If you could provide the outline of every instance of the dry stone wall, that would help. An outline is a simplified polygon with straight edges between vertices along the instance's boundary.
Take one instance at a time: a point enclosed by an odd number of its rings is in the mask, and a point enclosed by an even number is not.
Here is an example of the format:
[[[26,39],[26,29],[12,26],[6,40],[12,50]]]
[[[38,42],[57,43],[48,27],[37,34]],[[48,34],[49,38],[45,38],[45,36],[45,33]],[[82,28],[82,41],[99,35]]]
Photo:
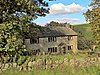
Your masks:
[[[82,58],[78,59],[74,58],[69,60],[70,59],[65,58],[62,60],[56,60],[48,59],[50,60],[46,59],[40,59],[28,61],[28,62],[21,65],[19,65],[16,63],[1,63],[0,61],[0,72],[4,71],[11,68],[15,68],[19,70],[32,71],[34,69],[46,69],[59,68],[63,68],[67,66],[74,67],[84,67],[95,64],[98,65],[100,64],[100,58],[92,57],[88,57],[86,58]]]

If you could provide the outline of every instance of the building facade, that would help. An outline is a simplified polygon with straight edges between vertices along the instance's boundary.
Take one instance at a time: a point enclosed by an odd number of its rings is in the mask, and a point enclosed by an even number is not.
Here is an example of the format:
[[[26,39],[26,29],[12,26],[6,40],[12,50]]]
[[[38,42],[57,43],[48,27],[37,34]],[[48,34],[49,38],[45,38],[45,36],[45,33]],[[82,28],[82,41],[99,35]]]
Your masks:
[[[33,53],[37,54],[38,53],[46,53],[55,54],[60,53],[64,54],[62,53],[67,53],[68,49],[69,50],[77,51],[77,33],[70,28],[68,27],[61,27],[57,26],[59,27],[45,27],[44,30],[45,28],[44,32],[39,33],[39,35],[28,39],[25,39],[25,44],[28,50],[32,50],[33,52]]]

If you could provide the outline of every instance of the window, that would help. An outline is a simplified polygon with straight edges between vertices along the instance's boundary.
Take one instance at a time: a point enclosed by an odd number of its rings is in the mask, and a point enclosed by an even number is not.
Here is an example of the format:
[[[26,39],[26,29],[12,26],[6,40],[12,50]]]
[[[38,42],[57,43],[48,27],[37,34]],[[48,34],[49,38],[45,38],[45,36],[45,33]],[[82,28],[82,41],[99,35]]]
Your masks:
[[[56,42],[57,38],[56,40],[56,37],[48,37],[48,42]]]
[[[33,50],[33,54],[35,55],[40,53],[40,49],[35,49],[37,50]]]
[[[48,48],[48,52],[51,53],[57,52],[57,47],[51,47],[53,48]]]
[[[72,40],[74,38],[72,36],[68,36],[68,40]]]
[[[68,46],[68,50],[72,50],[72,46]]]
[[[39,43],[39,38],[33,38],[31,39],[30,40],[31,45],[32,44]]]

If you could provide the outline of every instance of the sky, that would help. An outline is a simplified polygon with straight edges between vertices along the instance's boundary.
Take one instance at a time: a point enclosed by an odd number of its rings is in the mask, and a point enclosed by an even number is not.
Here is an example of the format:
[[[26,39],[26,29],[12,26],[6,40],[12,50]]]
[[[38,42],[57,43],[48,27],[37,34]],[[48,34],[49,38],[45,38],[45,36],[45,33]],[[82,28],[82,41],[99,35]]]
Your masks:
[[[51,1],[49,2],[49,6],[50,10],[48,11],[51,12],[44,17],[39,17],[35,20],[32,22],[36,22],[34,23],[38,24],[42,26],[46,25],[46,24],[51,22],[52,21],[58,22],[61,23],[65,23],[66,22],[72,24],[79,24],[86,23],[85,18],[83,14],[84,13],[88,10],[86,9],[89,9],[88,5],[90,4],[92,0],[54,0],[56,1]]]

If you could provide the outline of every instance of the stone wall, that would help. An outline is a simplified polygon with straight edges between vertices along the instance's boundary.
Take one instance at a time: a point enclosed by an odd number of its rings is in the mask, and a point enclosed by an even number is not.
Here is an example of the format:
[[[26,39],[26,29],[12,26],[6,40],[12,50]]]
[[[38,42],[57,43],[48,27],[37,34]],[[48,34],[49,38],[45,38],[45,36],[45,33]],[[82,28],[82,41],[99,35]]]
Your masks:
[[[73,67],[77,66],[75,67],[85,67],[91,65],[95,64],[93,65],[99,65],[100,63],[100,58],[94,57],[87,57],[85,58],[78,58],[80,59],[73,58],[71,59],[65,58],[62,60],[53,60],[52,58],[48,59],[44,59],[42,58],[35,60],[28,61],[27,63],[25,62],[24,64],[20,65],[16,64],[18,63],[1,63],[0,61],[0,72],[2,72],[8,69],[13,68],[18,69],[19,71],[23,70],[26,71],[30,71],[34,69],[47,69],[58,68],[58,67],[62,69],[62,68],[68,66]]]

